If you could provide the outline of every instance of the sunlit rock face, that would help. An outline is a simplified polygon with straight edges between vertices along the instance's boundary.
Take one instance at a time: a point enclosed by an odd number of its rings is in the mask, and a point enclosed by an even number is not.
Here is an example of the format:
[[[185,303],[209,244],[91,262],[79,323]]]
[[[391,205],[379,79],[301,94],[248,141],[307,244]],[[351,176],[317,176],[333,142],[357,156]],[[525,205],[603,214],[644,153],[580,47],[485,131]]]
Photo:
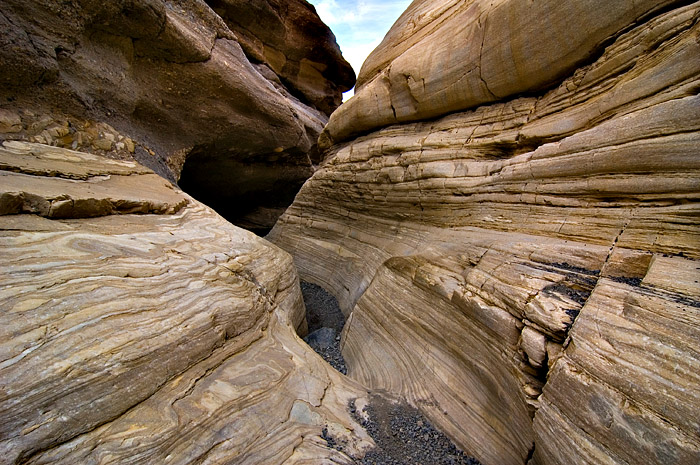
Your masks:
[[[7,0],[0,5],[0,60],[0,139],[23,140],[139,161],[173,182],[180,179],[185,190],[225,214],[230,219],[250,228],[269,228],[313,171],[313,162],[317,160],[316,140],[330,113],[340,103],[342,92],[354,86],[354,75],[349,64],[344,61],[332,34],[306,2],[252,2],[184,0],[91,1],[83,0],[71,2]],[[244,19],[258,15],[265,22],[245,31],[232,18]]]
[[[307,183],[267,238],[292,254],[301,277],[333,291],[347,317],[342,344],[349,375],[373,388],[382,388],[405,396],[483,464],[692,464],[700,462],[697,409],[700,404],[700,286],[700,157],[700,84],[699,3],[663,1],[624,2],[534,1],[414,1],[363,66],[355,96],[334,113],[319,142],[326,148],[324,164]]]
[[[351,463],[346,454],[329,448],[320,436],[324,426],[336,437],[347,439],[345,452],[358,454],[373,444],[346,410],[349,399],[366,399],[366,390],[334,370],[298,338],[294,329],[304,327],[304,306],[291,256],[251,233],[229,224],[213,211],[138,164],[39,144],[7,142],[0,149],[0,358],[0,464],[187,463]]]

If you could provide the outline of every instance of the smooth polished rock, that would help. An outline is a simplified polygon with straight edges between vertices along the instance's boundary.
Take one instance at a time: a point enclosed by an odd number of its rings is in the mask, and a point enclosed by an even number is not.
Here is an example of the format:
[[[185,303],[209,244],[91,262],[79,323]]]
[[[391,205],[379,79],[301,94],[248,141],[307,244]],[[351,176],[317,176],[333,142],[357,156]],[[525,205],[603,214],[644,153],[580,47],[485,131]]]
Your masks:
[[[140,202],[151,205],[171,202],[174,208],[154,210],[107,210],[100,212],[77,210],[67,219],[50,219],[32,213],[0,215],[0,307],[4,308],[0,318],[0,463],[311,463],[353,463],[346,454],[329,448],[320,435],[324,427],[347,441],[346,452],[358,454],[373,444],[346,409],[350,399],[367,397],[365,389],[333,370],[298,338],[294,328],[304,325],[304,309],[298,280],[290,255],[251,233],[231,225],[209,209],[139,165],[37,144],[8,143],[0,152],[0,186],[6,187],[6,175],[26,180],[23,196],[47,197],[70,183],[70,198],[76,200],[104,194],[112,205]],[[132,184],[121,184],[120,178],[134,179]]]
[[[413,2],[362,69],[358,94],[335,113],[320,140],[328,149],[324,164],[305,185],[267,238],[292,254],[302,279],[320,285],[335,294],[348,320],[341,341],[349,375],[374,388],[386,389],[407,398],[469,453],[486,465],[582,463],[697,463],[700,444],[694,424],[698,392],[697,373],[697,270],[700,266],[700,96],[699,2],[613,2],[607,12],[588,2],[500,2]],[[604,314],[600,298],[615,289]],[[613,349],[621,343],[635,345],[617,353]],[[610,346],[594,349],[603,337]],[[610,431],[610,418],[622,423]],[[602,336],[592,330],[600,320]],[[472,59],[458,59],[481,49]],[[676,372],[670,367],[683,356]],[[680,307],[662,310],[675,301]]]

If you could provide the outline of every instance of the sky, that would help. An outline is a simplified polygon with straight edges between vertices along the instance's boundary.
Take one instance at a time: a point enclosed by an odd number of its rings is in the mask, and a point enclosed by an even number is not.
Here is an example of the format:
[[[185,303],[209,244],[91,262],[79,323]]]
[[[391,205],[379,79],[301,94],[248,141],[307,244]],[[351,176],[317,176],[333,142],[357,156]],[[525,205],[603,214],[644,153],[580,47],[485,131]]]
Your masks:
[[[361,66],[367,56],[381,41],[390,28],[411,2],[411,0],[308,0],[316,9],[321,19],[328,25],[335,35],[344,57],[352,66],[356,74],[359,74]],[[352,95],[352,90],[344,95],[345,99]]]

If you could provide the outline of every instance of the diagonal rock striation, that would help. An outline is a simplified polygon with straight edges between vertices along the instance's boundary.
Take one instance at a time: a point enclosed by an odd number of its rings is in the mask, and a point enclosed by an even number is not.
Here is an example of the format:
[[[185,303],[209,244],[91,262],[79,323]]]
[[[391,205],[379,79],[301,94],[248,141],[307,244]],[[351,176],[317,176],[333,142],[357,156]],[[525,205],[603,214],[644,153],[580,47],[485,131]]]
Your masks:
[[[327,149],[324,164],[305,185],[267,238],[292,254],[302,279],[319,284],[335,294],[347,318],[342,344],[349,375],[370,387],[401,394],[483,464],[658,463],[696,464],[700,459],[695,410],[700,403],[698,347],[700,243],[699,211],[700,83],[699,2],[611,2],[603,12],[595,2],[500,2],[413,2],[362,68],[356,96],[334,113],[319,142]]]
[[[171,208],[89,211],[77,208],[64,218],[25,208],[0,215],[1,269],[0,308],[0,463],[352,463],[347,453],[359,454],[373,443],[346,409],[350,399],[366,399],[366,389],[332,369],[297,337],[293,329],[304,325],[304,310],[297,276],[290,256],[271,244],[224,221],[219,215],[174,187],[153,182],[162,179],[140,165],[42,145],[6,142],[0,152],[3,189],[13,195],[6,178],[21,178],[25,185],[20,196],[51,199],[55,191],[70,184],[70,196],[75,202],[93,200],[104,193],[112,204],[169,204]],[[346,453],[328,448],[321,436],[323,427],[346,440]]]

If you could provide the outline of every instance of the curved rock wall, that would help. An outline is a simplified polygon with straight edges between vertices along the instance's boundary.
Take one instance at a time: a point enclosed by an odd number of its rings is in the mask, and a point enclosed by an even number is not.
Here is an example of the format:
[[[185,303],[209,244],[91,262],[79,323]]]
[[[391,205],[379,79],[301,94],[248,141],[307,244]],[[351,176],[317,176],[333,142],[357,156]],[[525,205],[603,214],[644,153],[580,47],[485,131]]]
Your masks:
[[[414,2],[363,66],[358,94],[334,113],[320,141],[330,146],[325,163],[307,183],[267,238],[292,253],[301,277],[333,291],[349,319],[343,334],[344,353],[350,375],[373,388],[385,388],[407,397],[483,464],[659,463],[697,464],[700,454],[695,406],[700,404],[698,343],[700,242],[699,206],[700,90],[699,2],[611,2],[603,11],[593,2]]]
[[[243,32],[224,20],[202,0],[75,1],[71,2],[9,0],[0,4],[0,55],[3,65],[0,75],[0,139],[24,140],[139,161],[172,181],[178,180],[187,158],[182,184],[190,193],[245,226],[270,227],[313,171],[311,156],[316,157],[316,141],[328,115],[340,101],[341,93],[354,85],[352,69],[342,58],[331,32],[305,2],[295,0],[282,9],[278,2],[210,2],[215,7],[225,5],[229,16],[249,17],[261,8],[275,11],[276,24],[288,32],[280,40],[294,39],[294,47],[278,47],[268,58],[251,53],[251,41],[269,41],[271,31]],[[317,36],[303,35],[306,26],[316,32]]]
[[[349,137],[398,122],[417,121],[543,89],[559,83],[584,63],[594,58],[624,29],[680,2],[675,0],[634,2],[619,0],[608,2],[603,15],[596,0],[562,2],[553,0],[537,2],[526,0],[503,0],[494,2],[450,0],[437,2],[427,1],[414,2],[364,64],[358,79],[357,96],[332,117],[324,133],[329,142],[341,142]]]
[[[303,323],[304,313],[298,281],[290,256],[271,244],[224,221],[220,216],[136,163],[104,159],[97,156],[38,144],[7,142],[0,149],[0,332],[0,464],[84,463],[266,463],[353,463],[345,454],[328,448],[320,433],[324,426],[337,438],[347,438],[346,451],[353,454],[371,446],[371,440],[346,410],[350,399],[364,399],[367,391],[331,368],[295,335],[294,328]]]

